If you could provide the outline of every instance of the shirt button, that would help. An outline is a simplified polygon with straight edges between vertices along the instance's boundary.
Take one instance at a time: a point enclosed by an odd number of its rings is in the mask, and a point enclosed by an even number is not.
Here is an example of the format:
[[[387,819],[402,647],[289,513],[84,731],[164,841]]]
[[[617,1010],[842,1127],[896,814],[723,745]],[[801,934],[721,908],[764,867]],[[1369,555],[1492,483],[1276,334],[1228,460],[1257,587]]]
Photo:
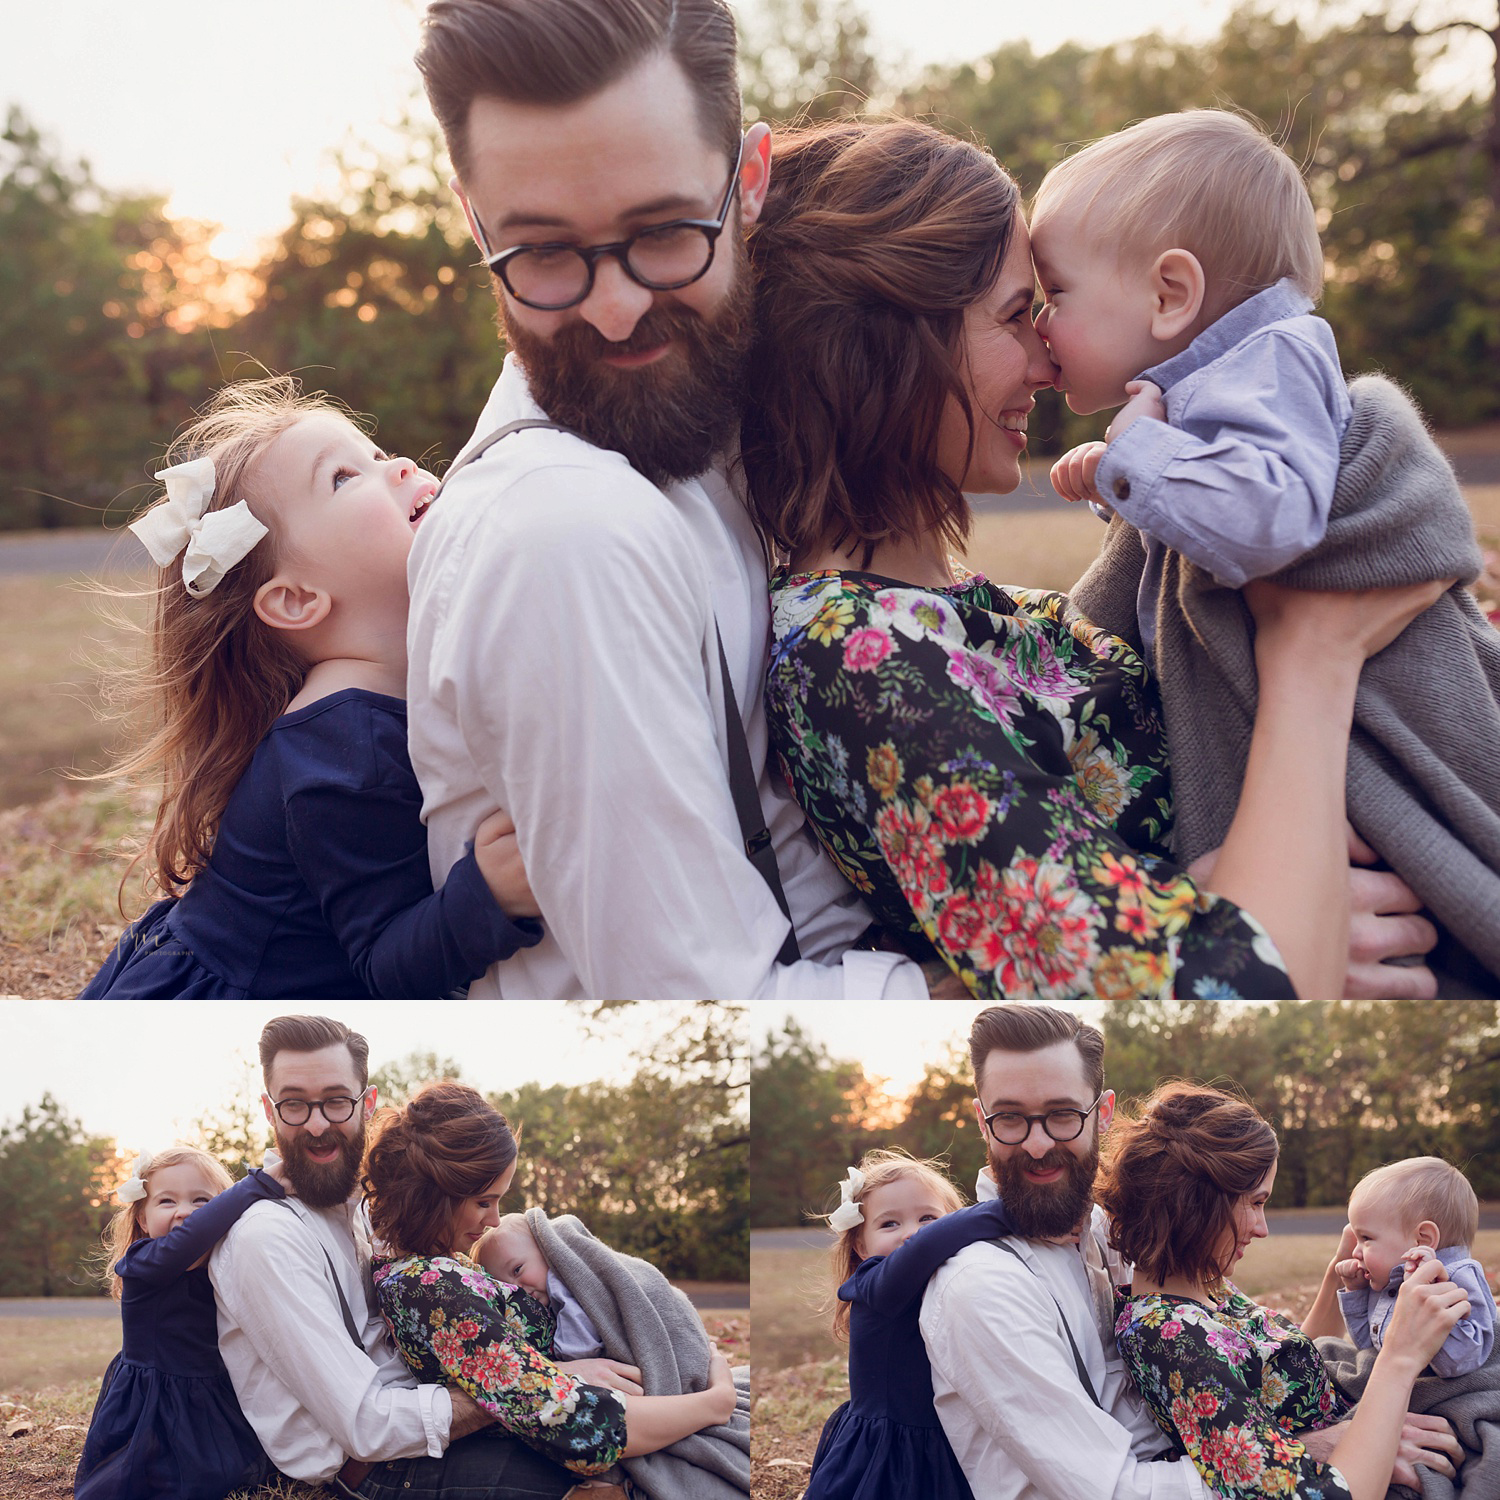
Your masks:
[[[1128,478],[1122,475],[1116,478],[1112,486],[1115,497],[1123,502],[1130,498],[1130,484]]]

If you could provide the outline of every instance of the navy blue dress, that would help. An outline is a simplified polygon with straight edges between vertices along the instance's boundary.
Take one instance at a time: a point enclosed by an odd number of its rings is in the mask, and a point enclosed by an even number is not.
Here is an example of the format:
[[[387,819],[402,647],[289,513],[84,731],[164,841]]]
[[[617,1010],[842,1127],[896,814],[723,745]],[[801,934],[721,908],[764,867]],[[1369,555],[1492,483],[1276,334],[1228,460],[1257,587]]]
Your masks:
[[[935,1269],[970,1244],[1014,1233],[1002,1203],[994,1199],[949,1214],[924,1227],[888,1256],[865,1259],[837,1291],[840,1299],[851,1303],[849,1373],[851,1399],[832,1412],[819,1439],[805,1500],[973,1500],[972,1492],[942,1429],[935,1409],[931,1369],[918,1324],[922,1295]]]
[[[218,1349],[215,1299],[207,1268],[188,1269],[209,1252],[253,1202],[286,1196],[282,1188],[256,1168],[244,1179],[205,1204],[164,1237],[136,1241],[115,1267],[122,1283],[123,1347],[105,1374],[75,1478],[74,1500],[218,1500],[239,1487],[256,1487],[275,1471],[242,1413]]]
[[[158,901],[123,934],[113,954],[78,998],[436,998],[451,994],[506,957],[541,940],[540,921],[508,918],[494,901],[471,851],[455,864],[440,892],[433,892],[418,783],[407,753],[405,701],[361,689],[345,689],[276,720],[228,801],[208,862],[181,897]]]

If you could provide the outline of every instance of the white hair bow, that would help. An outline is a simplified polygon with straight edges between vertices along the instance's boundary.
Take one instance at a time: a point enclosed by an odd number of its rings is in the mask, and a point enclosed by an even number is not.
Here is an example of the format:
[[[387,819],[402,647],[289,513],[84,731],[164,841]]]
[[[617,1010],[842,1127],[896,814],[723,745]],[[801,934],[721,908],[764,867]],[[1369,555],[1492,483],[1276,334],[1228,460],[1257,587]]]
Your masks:
[[[183,549],[182,578],[189,593],[198,598],[211,592],[223,578],[267,534],[268,528],[251,513],[244,499],[222,510],[204,514],[214,495],[216,478],[212,457],[206,456],[156,472],[155,477],[165,483],[168,497],[129,525],[159,566],[166,567]]]
[[[863,1225],[864,1214],[862,1205],[855,1200],[855,1195],[864,1189],[864,1176],[856,1167],[849,1167],[846,1179],[840,1182],[841,1204],[828,1216],[829,1226],[837,1232],[842,1233]]]
[[[150,1171],[153,1159],[151,1153],[143,1152],[137,1158],[132,1168],[132,1175],[116,1189],[115,1195],[122,1203],[129,1204],[140,1201],[148,1195],[144,1179]]]

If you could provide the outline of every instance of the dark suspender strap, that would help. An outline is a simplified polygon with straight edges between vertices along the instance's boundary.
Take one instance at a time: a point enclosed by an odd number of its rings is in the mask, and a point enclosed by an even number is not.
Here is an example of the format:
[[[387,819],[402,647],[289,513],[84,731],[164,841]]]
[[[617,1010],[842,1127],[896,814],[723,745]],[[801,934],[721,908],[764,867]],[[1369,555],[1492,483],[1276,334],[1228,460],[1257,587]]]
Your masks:
[[[492,446],[514,432],[533,428],[565,431],[569,430],[547,420],[532,418],[513,421],[488,434],[468,450],[449,468],[440,485],[438,494],[454,474],[483,455]]]
[[[765,881],[789,925],[786,937],[778,954],[778,963],[789,964],[798,961],[801,955],[759,794],[758,786],[721,636],[716,623],[716,636],[725,702],[730,787],[746,855]]]
[[[789,925],[787,936],[778,954],[778,962],[786,964],[798,961],[801,955],[779,873],[779,868],[759,797],[758,785],[718,626],[714,623],[725,699],[725,720],[730,786],[746,856],[765,881]],[[569,432],[568,428],[543,419],[516,419],[485,436],[458,459],[445,476],[443,485],[461,468],[483,455],[489,448],[512,433],[532,428]]]
[[[317,1236],[315,1231],[308,1225],[309,1231],[322,1252],[328,1265],[344,1325],[354,1344],[362,1353],[366,1352],[341,1285],[338,1274],[327,1248]],[[295,1214],[302,1222],[307,1223],[303,1216],[285,1198],[276,1200]]]
[[[1103,1410],[1102,1403],[1094,1388],[1065,1315],[1055,1295],[1035,1270],[1016,1249],[1000,1239],[992,1242],[1016,1258],[1038,1281],[1048,1293],[1057,1309],[1062,1327],[1071,1351],[1076,1370],[1080,1380],[1095,1406]]]

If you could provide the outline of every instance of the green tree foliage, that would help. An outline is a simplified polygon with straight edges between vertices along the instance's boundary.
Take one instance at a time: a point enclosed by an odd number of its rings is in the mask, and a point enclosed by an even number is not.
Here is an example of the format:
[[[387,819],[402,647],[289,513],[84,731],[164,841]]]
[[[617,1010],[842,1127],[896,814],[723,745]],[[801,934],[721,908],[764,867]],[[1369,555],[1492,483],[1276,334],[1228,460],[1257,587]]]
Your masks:
[[[377,1106],[403,1106],[423,1083],[434,1080],[462,1081],[462,1067],[453,1059],[430,1052],[414,1052],[401,1059],[381,1065],[371,1073],[369,1081],[377,1089]]]
[[[858,113],[877,95],[881,80],[867,18],[854,0],[764,0],[758,14],[747,19],[741,52],[741,81],[747,121],[765,120],[777,125],[837,118]]]
[[[748,1132],[745,1124],[706,1104],[701,1092],[643,1071],[624,1085],[597,1083],[576,1087],[529,1085],[491,1098],[520,1132],[520,1164],[507,1208],[540,1207],[550,1215],[574,1212],[601,1239],[615,1248],[648,1259],[669,1276],[711,1280],[747,1280]]]
[[[1494,1002],[1312,1002],[1231,1006],[1216,1002],[1115,1001],[1105,1010],[1106,1080],[1127,1112],[1164,1079],[1179,1078],[1233,1089],[1254,1104],[1278,1131],[1281,1156],[1275,1206],[1343,1205],[1358,1177],[1381,1163],[1412,1155],[1437,1154],[1463,1167],[1481,1198],[1500,1198],[1500,1007]],[[985,1152],[971,1111],[972,1083],[966,1054],[958,1037],[904,1100],[875,1098],[859,1064],[832,1056],[791,1022],[757,1057],[754,1089],[753,1224],[762,1228],[804,1223],[806,1209],[827,1207],[831,1188],[866,1146],[900,1147],[920,1156],[947,1156],[950,1176],[969,1197]]]
[[[832,1060],[825,1046],[811,1038],[790,1018],[779,1032],[769,1033],[753,1064],[751,1079],[753,1127],[750,1154],[750,1174],[753,1185],[753,1227],[801,1225],[809,1214],[828,1210],[832,1187],[862,1152],[862,1123],[857,1105],[867,1080],[858,1063]]]
[[[108,1196],[121,1178],[113,1142],[90,1134],[48,1093],[35,1105],[24,1108],[19,1119],[0,1125],[0,1223],[5,1224],[6,1254],[0,1258],[0,1296],[62,1296],[98,1293],[99,1287],[90,1277],[89,1263],[98,1256],[101,1233],[115,1209]]]
[[[258,273],[264,288],[258,303],[225,337],[256,366],[299,374],[308,388],[324,388],[358,412],[375,416],[381,445],[436,466],[450,461],[468,437],[499,370],[502,349],[497,340],[488,272],[474,264],[475,254],[441,166],[441,140],[434,126],[405,122],[406,159],[342,158],[340,186],[330,202],[296,201],[293,220]]]

